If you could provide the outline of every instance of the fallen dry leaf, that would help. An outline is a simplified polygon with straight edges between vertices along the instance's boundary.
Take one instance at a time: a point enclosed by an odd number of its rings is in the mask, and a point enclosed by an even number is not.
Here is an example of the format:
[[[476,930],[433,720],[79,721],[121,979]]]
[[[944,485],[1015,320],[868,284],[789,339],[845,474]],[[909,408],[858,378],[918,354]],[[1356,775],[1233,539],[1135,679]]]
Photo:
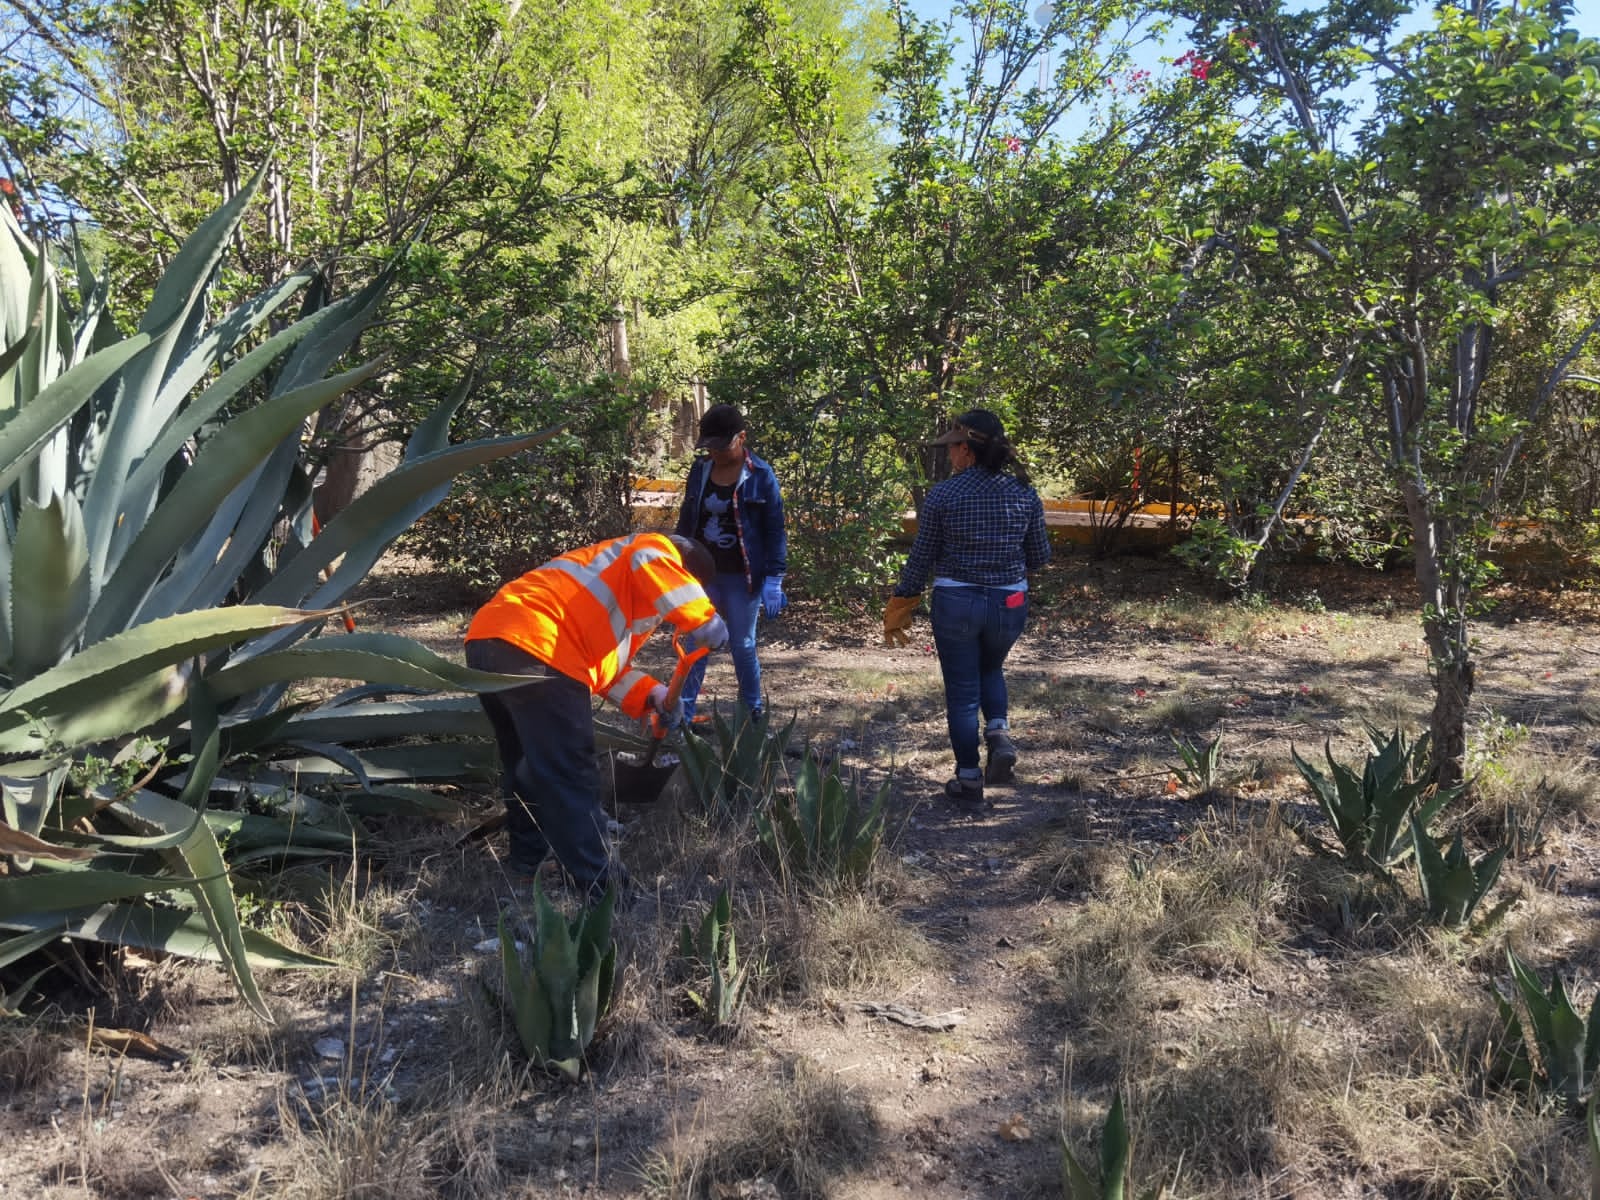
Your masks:
[[[188,1057],[185,1053],[159,1042],[145,1034],[131,1030],[96,1027],[90,1033],[90,1047],[119,1054],[130,1055],[171,1063],[186,1062]]]
[[[1030,1140],[1032,1136],[1031,1130],[1022,1114],[1014,1113],[1000,1123],[997,1132],[1002,1139],[1014,1142],[1021,1142]]]

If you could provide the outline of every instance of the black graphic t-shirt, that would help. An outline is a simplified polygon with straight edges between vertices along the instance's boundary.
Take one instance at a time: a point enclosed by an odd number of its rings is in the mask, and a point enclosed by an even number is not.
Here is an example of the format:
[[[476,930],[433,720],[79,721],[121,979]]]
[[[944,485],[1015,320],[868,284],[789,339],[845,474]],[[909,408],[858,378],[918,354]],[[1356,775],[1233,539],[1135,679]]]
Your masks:
[[[744,573],[744,564],[740,549],[732,498],[737,484],[717,485],[708,479],[701,500],[699,519],[698,537],[711,551],[718,573],[737,574]]]

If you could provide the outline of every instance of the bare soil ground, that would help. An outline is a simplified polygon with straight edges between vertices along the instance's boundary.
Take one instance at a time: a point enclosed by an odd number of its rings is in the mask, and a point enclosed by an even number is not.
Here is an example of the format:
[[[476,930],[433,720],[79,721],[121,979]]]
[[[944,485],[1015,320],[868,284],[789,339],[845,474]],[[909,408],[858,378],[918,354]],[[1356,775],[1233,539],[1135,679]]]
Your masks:
[[[1418,729],[1431,697],[1407,580],[1324,567],[1283,571],[1272,606],[1221,605],[1184,592],[1184,577],[1149,559],[1101,565],[1069,557],[1048,575],[1011,664],[1012,722],[1023,753],[1016,786],[991,788],[992,811],[969,819],[939,799],[951,766],[931,637],[895,651],[881,647],[876,612],[838,618],[803,602],[762,632],[769,694],[817,747],[893,790],[884,863],[865,894],[800,895],[779,887],[750,844],[720,838],[670,803],[619,812],[621,854],[649,894],[619,919],[619,998],[580,1087],[527,1071],[491,1001],[497,916],[518,906],[494,843],[456,847],[453,840],[492,802],[471,796],[459,825],[388,827],[353,869],[311,870],[261,901],[264,916],[359,965],[353,972],[267,977],[280,1028],[259,1028],[209,969],[137,960],[99,1000],[98,1024],[134,1029],[174,1052],[164,1063],[96,1037],[79,1010],[7,1041],[0,1086],[0,1197],[839,1197],[1059,1196],[1058,1135],[1089,1156],[1114,1087],[1128,1092],[1142,1178],[1183,1166],[1177,1196],[1330,1198],[1577,1195],[1588,1188],[1577,1123],[1492,1086],[1480,1066],[1494,1035],[1488,984],[1505,975],[1503,945],[1576,981],[1584,1012],[1600,962],[1600,843],[1594,827],[1600,748],[1600,607],[1589,592],[1511,593],[1483,625],[1474,730],[1480,790],[1462,820],[1484,844],[1510,825],[1528,834],[1495,894],[1519,899],[1503,923],[1479,935],[1442,935],[1401,900],[1306,849],[1280,818],[1316,819],[1289,750],[1359,761],[1361,721]],[[741,952],[761,965],[743,1026],[734,1037],[707,1037],[668,970],[678,931],[725,883],[734,889]],[[371,582],[365,619],[454,652],[467,605],[398,565]],[[1223,738],[1224,783],[1201,797],[1176,784],[1174,738]],[[722,663],[707,686],[729,695],[732,669]]]

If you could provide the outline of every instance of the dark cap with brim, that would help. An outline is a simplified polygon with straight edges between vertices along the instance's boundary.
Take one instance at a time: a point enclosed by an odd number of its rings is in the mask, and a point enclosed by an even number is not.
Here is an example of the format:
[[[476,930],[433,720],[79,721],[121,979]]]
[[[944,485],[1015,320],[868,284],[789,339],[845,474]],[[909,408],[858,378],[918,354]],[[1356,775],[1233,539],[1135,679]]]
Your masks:
[[[943,446],[972,442],[983,443],[1005,436],[1003,426],[998,417],[988,410],[974,409],[966,412],[956,419],[954,427],[925,444]]]
[[[702,417],[699,424],[700,437],[696,444],[696,449],[719,450],[725,449],[737,435],[745,431],[746,425],[741,413],[732,405],[720,404],[710,407]]]

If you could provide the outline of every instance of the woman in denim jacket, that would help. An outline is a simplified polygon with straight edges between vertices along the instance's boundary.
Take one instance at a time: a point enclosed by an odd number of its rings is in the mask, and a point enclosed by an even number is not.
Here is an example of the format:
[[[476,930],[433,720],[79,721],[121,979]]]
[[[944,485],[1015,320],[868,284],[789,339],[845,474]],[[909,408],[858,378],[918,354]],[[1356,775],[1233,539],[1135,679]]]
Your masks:
[[[786,566],[786,539],[783,503],[777,479],[771,467],[748,450],[746,422],[737,408],[724,404],[711,407],[701,419],[696,449],[706,451],[690,468],[675,532],[704,542],[716,561],[716,576],[705,589],[728,627],[741,707],[756,718],[763,713],[762,674],[756,648],[757,615],[764,608],[769,619],[779,616],[788,605],[781,585]],[[705,669],[703,661],[691,671],[681,694],[686,720],[693,716]]]

